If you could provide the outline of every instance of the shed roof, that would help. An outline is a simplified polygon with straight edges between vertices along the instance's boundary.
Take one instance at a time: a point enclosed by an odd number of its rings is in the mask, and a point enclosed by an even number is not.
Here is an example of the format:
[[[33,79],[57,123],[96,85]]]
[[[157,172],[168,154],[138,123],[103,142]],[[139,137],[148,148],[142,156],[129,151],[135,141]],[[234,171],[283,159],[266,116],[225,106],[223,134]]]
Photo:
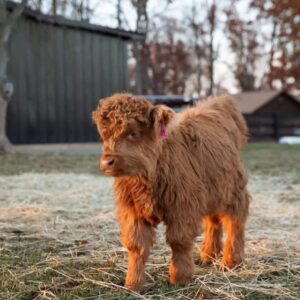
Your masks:
[[[101,34],[117,37],[127,40],[135,40],[139,41],[144,39],[144,34],[137,32],[129,31],[107,27],[99,25],[91,24],[86,21],[79,21],[68,19],[64,17],[60,16],[54,16],[43,14],[37,11],[30,8],[26,7],[22,15],[28,18],[36,20],[37,22],[41,22],[64,27],[77,29],[90,31]],[[7,1],[6,4],[8,10],[12,10],[19,4],[12,1]]]
[[[271,90],[269,91],[258,91],[244,92],[234,95],[232,95],[233,101],[234,99],[237,104],[237,105],[242,113],[253,113],[264,105],[266,104],[281,94],[284,94],[291,98],[300,103],[300,97],[299,99],[288,93],[284,91],[277,91]]]

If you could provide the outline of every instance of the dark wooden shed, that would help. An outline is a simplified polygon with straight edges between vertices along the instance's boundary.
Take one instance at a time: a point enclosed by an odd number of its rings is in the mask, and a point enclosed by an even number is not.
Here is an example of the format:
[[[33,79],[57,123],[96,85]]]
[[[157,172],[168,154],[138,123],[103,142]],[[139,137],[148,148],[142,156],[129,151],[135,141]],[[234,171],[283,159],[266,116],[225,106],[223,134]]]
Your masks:
[[[91,113],[95,108],[99,99],[118,91],[126,91],[128,87],[127,52],[127,43],[133,40],[137,41],[143,38],[141,34],[89,24],[85,22],[73,21],[60,17],[54,17],[38,13],[30,9],[26,9],[15,27],[10,41],[9,50],[10,59],[8,72],[10,80],[14,83],[15,92],[8,108],[7,129],[7,134],[12,143],[48,143],[71,142],[85,142],[99,140],[96,131],[91,121]],[[14,3],[8,1],[8,11],[14,7]]]
[[[277,139],[282,136],[300,136],[300,99],[297,97],[285,91],[254,91],[252,92],[246,92],[235,95],[233,97],[237,104],[240,110],[245,116],[250,132],[250,138],[254,140],[268,140]]]

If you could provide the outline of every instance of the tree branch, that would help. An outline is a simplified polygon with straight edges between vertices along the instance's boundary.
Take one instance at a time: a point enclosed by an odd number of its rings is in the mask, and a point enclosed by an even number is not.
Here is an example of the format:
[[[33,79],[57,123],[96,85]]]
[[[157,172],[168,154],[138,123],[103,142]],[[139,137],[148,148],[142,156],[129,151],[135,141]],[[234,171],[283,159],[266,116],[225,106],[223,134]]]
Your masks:
[[[13,11],[7,18],[1,31],[1,38],[5,43],[7,42],[10,35],[11,30],[19,16],[21,15],[25,8],[28,0],[22,0],[21,2]],[[6,10],[6,7],[5,8]]]

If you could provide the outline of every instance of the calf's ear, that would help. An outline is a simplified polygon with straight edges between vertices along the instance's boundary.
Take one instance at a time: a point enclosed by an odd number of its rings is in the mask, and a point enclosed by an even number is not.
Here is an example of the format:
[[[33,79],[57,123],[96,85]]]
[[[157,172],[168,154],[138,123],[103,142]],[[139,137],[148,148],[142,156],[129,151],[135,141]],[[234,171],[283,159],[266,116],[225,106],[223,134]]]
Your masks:
[[[98,131],[100,132],[99,124],[101,115],[101,101],[100,99],[96,110],[92,112],[92,120],[94,124],[96,124]]]
[[[92,121],[96,124],[100,117],[101,103],[101,98],[98,103],[98,105],[95,111],[92,112]]]
[[[166,131],[166,127],[173,117],[175,113],[172,109],[164,105],[159,105],[155,106],[151,109],[149,119],[150,117],[150,122],[157,133],[162,137],[166,134],[165,129]]]
[[[98,119],[99,121],[100,115],[100,114],[98,110],[96,110],[92,112],[92,120],[94,124],[97,124]]]

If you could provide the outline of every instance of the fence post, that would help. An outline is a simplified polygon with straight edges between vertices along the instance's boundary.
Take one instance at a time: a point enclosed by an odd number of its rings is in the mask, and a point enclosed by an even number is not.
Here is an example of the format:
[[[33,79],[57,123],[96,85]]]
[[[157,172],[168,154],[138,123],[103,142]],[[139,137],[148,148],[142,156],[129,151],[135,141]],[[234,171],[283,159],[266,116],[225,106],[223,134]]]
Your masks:
[[[279,114],[275,113],[273,115],[273,123],[274,137],[276,140],[276,142],[279,138],[280,133],[279,132],[279,124],[278,120],[279,121],[278,115]]]

